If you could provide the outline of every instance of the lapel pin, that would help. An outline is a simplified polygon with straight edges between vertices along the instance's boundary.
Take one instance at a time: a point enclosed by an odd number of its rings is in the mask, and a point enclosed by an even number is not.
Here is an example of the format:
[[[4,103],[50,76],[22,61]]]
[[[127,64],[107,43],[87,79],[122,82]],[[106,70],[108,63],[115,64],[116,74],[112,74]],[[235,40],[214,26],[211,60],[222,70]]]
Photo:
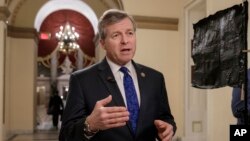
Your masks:
[[[145,77],[145,73],[143,72],[141,72],[141,76],[144,77]]]
[[[110,76],[108,76],[107,79],[109,82],[114,82],[114,79]]]

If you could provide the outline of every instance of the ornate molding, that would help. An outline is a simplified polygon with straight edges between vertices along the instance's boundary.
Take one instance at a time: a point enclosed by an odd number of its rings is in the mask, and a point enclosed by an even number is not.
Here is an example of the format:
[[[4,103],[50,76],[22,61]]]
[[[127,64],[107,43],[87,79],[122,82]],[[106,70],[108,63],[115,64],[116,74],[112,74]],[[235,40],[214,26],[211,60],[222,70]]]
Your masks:
[[[15,23],[16,17],[19,11],[23,5],[27,0],[20,0],[15,7],[12,13],[12,16],[10,22],[9,20],[10,24],[14,25]]]
[[[9,16],[10,16],[10,12],[8,8],[6,7],[0,7],[0,21],[6,21]]]
[[[17,27],[12,26],[8,25],[7,28],[7,34],[9,37],[20,38],[26,38],[31,39],[33,38],[37,43],[38,39],[38,35],[37,31],[33,28]]]
[[[104,6],[109,9],[114,8],[122,9],[123,10],[124,9],[123,4],[121,0],[100,0],[101,2],[101,4],[102,2]]]
[[[12,0],[5,0],[5,5],[6,3],[8,7],[9,5],[10,4]]]
[[[140,16],[134,15],[133,17],[135,20],[137,24],[138,29],[139,28],[152,29],[171,30],[178,30],[178,26],[179,20],[176,18],[170,18],[156,17],[144,16]]]
[[[124,6],[122,0],[116,0],[114,1],[119,8],[119,9],[124,10]]]

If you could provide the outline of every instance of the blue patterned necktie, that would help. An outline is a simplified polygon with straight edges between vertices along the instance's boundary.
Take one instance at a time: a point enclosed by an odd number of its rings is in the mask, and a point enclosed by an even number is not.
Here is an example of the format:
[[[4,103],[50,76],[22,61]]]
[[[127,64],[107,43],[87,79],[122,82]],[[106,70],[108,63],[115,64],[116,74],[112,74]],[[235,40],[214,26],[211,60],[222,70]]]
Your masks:
[[[130,76],[128,72],[129,71],[126,67],[122,67],[121,66],[120,71],[124,73],[123,82],[125,93],[127,105],[128,110],[130,114],[129,117],[130,115],[129,119],[131,123],[134,134],[135,134],[139,111],[139,105],[137,97],[135,88],[132,77]]]

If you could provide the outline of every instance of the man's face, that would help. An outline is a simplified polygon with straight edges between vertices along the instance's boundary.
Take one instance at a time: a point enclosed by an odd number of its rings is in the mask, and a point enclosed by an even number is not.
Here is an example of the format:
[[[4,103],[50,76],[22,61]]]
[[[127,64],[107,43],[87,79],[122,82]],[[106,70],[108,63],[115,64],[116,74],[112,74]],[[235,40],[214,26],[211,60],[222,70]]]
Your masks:
[[[106,54],[109,59],[115,63],[119,65],[124,65],[132,59],[135,53],[136,47],[136,35],[134,30],[133,25],[130,19],[129,18],[125,18],[117,23],[110,25],[106,26],[105,29],[106,37],[105,39],[100,41],[100,42],[102,46],[106,51]]]

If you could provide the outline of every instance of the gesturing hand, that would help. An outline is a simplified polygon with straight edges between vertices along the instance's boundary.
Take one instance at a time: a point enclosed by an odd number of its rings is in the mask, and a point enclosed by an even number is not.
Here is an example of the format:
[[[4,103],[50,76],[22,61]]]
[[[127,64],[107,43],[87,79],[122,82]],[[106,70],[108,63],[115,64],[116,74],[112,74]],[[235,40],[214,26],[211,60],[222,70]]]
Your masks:
[[[161,141],[171,141],[174,134],[173,130],[173,126],[170,124],[161,120],[155,120],[154,123],[158,131],[158,136],[160,137]]]
[[[118,107],[105,107],[105,105],[106,105],[112,101],[112,96],[110,95],[104,99],[101,100],[96,102],[96,104],[92,112],[86,119],[89,125],[91,130],[103,130],[111,128],[120,127],[126,125],[126,123],[129,119],[129,113],[126,108],[127,107],[116,106]]]

